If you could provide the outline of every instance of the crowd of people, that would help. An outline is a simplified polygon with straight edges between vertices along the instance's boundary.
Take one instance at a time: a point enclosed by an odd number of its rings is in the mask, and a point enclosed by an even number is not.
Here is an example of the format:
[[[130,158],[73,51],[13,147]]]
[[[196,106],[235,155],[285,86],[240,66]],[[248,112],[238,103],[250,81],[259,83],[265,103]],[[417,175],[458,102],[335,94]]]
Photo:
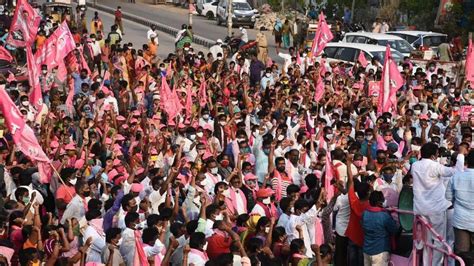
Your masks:
[[[367,66],[329,61],[324,54],[315,58],[307,50],[290,48],[289,35],[292,31],[286,22],[274,29],[283,32],[279,54],[285,61],[279,65],[266,53],[231,53],[221,40],[208,51],[197,51],[192,45],[192,28],[184,25],[176,39],[176,49],[165,58],[157,57],[158,36],[155,28],[149,29],[141,43],[123,43],[124,25],[120,8],[115,12],[115,25],[104,25],[97,12],[89,24],[81,14],[76,23],[64,15],[75,41],[74,62],[64,81],[58,78],[58,70],[42,63],[39,75],[43,102],[39,109],[31,101],[31,84],[9,75],[0,76],[1,90],[6,90],[28,126],[32,128],[53,169],[49,174],[40,170],[37,163],[19,150],[6,119],[1,118],[0,143],[0,265],[273,265],[388,265],[402,231],[397,214],[390,210],[397,209],[401,190],[413,191],[413,212],[425,217],[436,231],[461,255],[473,249],[470,240],[474,231],[474,154],[472,138],[474,93],[468,83],[458,83],[455,76],[434,61],[424,65],[415,65],[408,57],[397,66],[403,80],[390,111],[379,112],[379,91],[370,88],[381,79],[386,58],[373,58]],[[46,16],[42,21],[32,47],[36,52],[62,23]],[[13,54],[13,63],[24,61],[23,48],[12,46],[7,40],[9,24],[2,25],[2,45]],[[442,265],[443,255],[435,250],[432,265]],[[428,234],[427,240],[441,247],[439,239]],[[425,266],[430,262],[427,251],[423,259]],[[2,14],[11,19],[14,10]],[[319,87],[324,91],[315,98]]]

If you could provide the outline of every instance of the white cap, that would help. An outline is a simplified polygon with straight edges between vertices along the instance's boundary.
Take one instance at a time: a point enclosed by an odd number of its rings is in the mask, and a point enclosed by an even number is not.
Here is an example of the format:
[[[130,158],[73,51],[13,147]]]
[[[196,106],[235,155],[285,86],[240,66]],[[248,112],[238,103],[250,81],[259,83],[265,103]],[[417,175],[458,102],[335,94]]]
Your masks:
[[[430,116],[431,119],[437,120],[438,118],[438,114],[434,112],[432,112]]]
[[[218,43],[222,43],[222,40],[221,39],[217,39],[216,43],[217,42]]]

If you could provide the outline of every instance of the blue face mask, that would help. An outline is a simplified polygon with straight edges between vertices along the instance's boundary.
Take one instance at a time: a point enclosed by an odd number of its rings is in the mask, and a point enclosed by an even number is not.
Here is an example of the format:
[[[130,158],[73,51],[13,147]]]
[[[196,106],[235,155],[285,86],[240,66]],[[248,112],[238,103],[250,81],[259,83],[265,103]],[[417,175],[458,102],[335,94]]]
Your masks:
[[[242,148],[240,149],[241,153],[246,154],[250,153],[251,151],[249,147],[244,147],[246,148]]]
[[[270,149],[263,149],[263,152],[266,153],[264,154],[268,156],[270,152]]]
[[[393,174],[391,175],[387,174],[383,174],[383,179],[388,182],[391,182],[393,178],[394,175]]]
[[[417,158],[413,157],[412,156],[409,160],[409,163],[412,164],[417,161]]]

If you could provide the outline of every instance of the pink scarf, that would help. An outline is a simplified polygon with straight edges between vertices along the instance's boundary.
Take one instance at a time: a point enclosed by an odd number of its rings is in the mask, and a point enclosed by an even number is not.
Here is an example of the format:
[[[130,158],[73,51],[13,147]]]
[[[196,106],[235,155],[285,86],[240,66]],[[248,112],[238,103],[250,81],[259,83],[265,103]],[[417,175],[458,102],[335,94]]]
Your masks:
[[[321,220],[317,217],[316,216],[314,227],[315,234],[314,241],[315,239],[315,244],[319,245],[319,246],[323,244],[324,242],[324,232]]]
[[[242,200],[245,213],[247,213],[247,201],[245,196],[243,192],[239,189],[238,188],[234,190],[234,188],[230,188],[230,199],[226,198],[226,201],[230,201],[228,205],[229,206],[233,206],[233,208],[228,209],[235,214],[238,214],[237,207],[237,200],[236,196],[237,196],[236,190],[240,191],[239,192],[238,194]]]
[[[190,253],[200,257],[202,260],[207,261],[209,260],[208,255],[206,253],[196,249],[191,248]]]
[[[166,253],[166,248],[163,248],[160,252],[160,254],[155,255],[154,258],[154,265],[156,266],[160,266],[162,262],[162,260],[164,256]],[[143,247],[146,247],[151,246],[145,243],[143,243]],[[160,240],[155,240],[158,241]]]
[[[135,236],[135,252],[133,266],[149,266],[148,260],[143,248],[143,245],[141,241],[141,234],[139,230],[135,230],[134,232]]]

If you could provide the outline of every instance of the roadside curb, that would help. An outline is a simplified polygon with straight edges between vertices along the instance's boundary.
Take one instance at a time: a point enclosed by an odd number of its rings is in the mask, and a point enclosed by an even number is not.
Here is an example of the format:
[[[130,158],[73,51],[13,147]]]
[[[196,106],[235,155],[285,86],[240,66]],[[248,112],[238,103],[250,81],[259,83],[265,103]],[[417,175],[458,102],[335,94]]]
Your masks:
[[[125,19],[130,20],[143,25],[150,27],[154,24],[159,32],[160,31],[175,37],[179,31],[179,29],[174,28],[158,22],[151,21],[145,18],[128,13],[122,11],[123,17]],[[193,43],[209,48],[215,44],[215,41],[202,37],[203,36],[193,35]],[[113,8],[108,7],[98,4],[94,5],[90,2],[86,2],[87,6],[110,14],[114,15],[115,11]]]

